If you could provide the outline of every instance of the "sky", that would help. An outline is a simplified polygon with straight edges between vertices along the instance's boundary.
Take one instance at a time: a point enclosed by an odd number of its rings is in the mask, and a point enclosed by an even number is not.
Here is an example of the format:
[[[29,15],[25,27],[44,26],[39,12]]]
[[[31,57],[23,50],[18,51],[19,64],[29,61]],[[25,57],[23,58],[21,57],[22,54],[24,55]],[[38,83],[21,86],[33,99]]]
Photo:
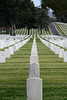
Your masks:
[[[40,3],[41,0],[30,0],[34,2],[35,6],[40,6],[41,5],[41,1]]]
[[[43,0],[30,0],[33,1],[36,7],[40,6],[41,5],[41,1]],[[52,10],[51,8],[49,11],[49,14],[47,14],[51,17],[53,17]]]

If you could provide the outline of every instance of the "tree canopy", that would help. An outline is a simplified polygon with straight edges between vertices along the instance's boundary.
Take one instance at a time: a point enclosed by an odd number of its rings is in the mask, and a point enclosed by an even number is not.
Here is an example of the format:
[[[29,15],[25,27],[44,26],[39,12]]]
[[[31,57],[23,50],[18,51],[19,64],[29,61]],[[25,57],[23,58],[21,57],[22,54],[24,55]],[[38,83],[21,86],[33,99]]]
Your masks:
[[[44,10],[41,8],[38,9],[38,8],[34,6],[34,3],[30,0],[0,0],[0,27],[1,27],[5,26],[9,28],[11,36],[13,31],[13,35],[15,35],[15,28],[27,27],[28,31],[28,35],[29,33],[29,29],[32,28],[38,28],[39,26],[43,27],[47,27],[47,19],[48,19],[47,15],[46,10]]]
[[[59,16],[63,22],[67,22],[67,0],[42,0],[42,6],[43,8],[47,7],[51,8],[54,12],[54,13],[58,19]]]
[[[1,22],[0,26],[4,26],[4,25],[8,27],[13,27],[10,29],[14,28],[14,26],[18,27],[18,28],[22,27],[27,26],[27,23],[29,20],[31,18],[34,7],[33,1],[32,3],[31,0],[0,0],[0,19],[2,23]]]
[[[38,8],[37,11],[37,19],[36,23],[38,24],[36,24],[41,31],[40,35],[41,33],[42,35],[42,29],[43,27],[46,31],[48,28],[49,23],[49,19],[48,15],[47,10],[42,8]]]

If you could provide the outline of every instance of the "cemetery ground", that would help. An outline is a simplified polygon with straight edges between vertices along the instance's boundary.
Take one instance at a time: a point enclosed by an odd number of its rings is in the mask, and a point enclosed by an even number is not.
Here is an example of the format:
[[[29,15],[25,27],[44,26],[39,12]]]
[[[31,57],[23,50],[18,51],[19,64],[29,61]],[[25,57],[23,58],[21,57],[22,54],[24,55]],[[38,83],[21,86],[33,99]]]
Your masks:
[[[17,51],[16,51],[14,55],[12,55],[10,59],[7,59],[6,63],[2,64],[0,64],[0,100],[26,100],[26,79],[28,78],[29,74],[29,66],[30,58],[29,60],[31,51],[33,39],[31,37],[31,39],[27,44],[22,47]]]
[[[17,51],[16,51],[14,55],[12,55],[10,59],[7,59],[6,63],[0,64],[0,100],[27,100],[27,90],[26,81],[28,77],[29,79],[29,68],[30,58],[32,46],[33,41],[34,37],[32,37],[30,41],[23,46]],[[54,53],[39,40],[37,36],[36,39],[36,41],[38,53],[40,68],[40,77],[42,78],[43,82],[43,100],[67,100],[67,63],[63,62],[63,59],[58,57],[59,56],[54,54],[56,53]]]
[[[54,23],[56,27],[61,34],[61,35],[66,36],[67,36],[67,23],[64,23],[56,22]]]
[[[57,54],[56,56],[55,53],[53,53],[50,49],[40,42],[40,41],[37,37],[37,45],[38,53],[40,68],[40,75],[43,80],[43,100],[67,100],[67,63],[64,63],[62,58],[59,58]]]

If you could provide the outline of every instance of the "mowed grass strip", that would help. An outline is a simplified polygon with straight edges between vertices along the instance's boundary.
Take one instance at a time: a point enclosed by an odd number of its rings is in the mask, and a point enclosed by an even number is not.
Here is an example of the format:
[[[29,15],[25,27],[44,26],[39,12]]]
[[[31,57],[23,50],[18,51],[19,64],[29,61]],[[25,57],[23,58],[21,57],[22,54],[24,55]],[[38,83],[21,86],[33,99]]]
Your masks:
[[[6,63],[4,63],[0,64],[0,100],[27,100],[26,87],[26,80],[29,76],[29,67],[30,59],[31,51],[33,40],[33,38],[31,38],[31,40],[17,51],[16,51],[14,55],[13,56],[12,54],[10,59],[6,59]]]
[[[56,56],[55,53],[54,53],[47,47],[41,42],[40,41],[37,37],[36,43],[37,41],[37,47],[39,60],[40,68],[40,76],[43,80],[43,100],[67,100],[67,63],[64,63],[62,58],[59,58],[57,54]]]
[[[59,26],[59,24],[58,23],[54,23],[56,27],[61,34],[61,35],[66,36],[66,35]]]

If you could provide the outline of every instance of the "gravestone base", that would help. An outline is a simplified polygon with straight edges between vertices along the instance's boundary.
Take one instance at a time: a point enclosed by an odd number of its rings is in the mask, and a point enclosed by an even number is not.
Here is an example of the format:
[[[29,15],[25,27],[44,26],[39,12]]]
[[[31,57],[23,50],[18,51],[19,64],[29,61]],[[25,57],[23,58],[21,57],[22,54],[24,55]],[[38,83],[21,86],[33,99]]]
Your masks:
[[[5,51],[0,51],[0,63],[5,63]]]
[[[9,47],[10,53],[11,54],[13,55],[14,53],[14,47]]]
[[[10,58],[10,50],[9,49],[5,49],[5,58]]]
[[[67,51],[65,51],[64,54],[64,62],[67,62]]]
[[[59,49],[59,58],[63,58],[64,56],[64,49]]]
[[[27,100],[42,100],[42,79],[40,78],[31,78],[27,79]]]

